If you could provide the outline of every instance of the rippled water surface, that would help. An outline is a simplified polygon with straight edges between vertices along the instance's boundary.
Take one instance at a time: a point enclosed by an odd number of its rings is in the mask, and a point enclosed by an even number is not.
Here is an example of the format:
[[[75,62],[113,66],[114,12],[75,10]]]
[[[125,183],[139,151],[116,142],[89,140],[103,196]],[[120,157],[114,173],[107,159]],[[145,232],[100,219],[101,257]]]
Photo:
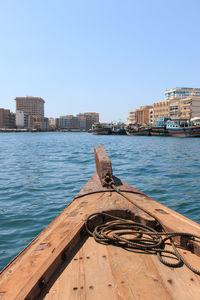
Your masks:
[[[200,223],[200,202],[199,198],[200,186],[199,166],[200,162],[200,139],[194,138],[149,137],[119,136],[96,136],[86,133],[60,133],[10,133],[0,134],[0,252],[0,270],[55,218],[75,196],[95,171],[94,154],[93,149],[95,145],[104,145],[112,161],[113,169],[115,175],[155,199],[182,214]]]

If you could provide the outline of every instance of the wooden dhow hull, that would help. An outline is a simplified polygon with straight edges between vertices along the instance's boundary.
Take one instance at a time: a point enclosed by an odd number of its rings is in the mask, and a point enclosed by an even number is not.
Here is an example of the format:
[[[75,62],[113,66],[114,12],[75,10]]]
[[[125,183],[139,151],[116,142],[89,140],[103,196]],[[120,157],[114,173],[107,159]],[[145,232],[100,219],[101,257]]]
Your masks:
[[[156,255],[127,250],[118,246],[100,244],[94,241],[93,237],[89,236],[86,230],[85,221],[89,214],[105,212],[123,218],[136,221],[149,226],[153,228],[157,226],[155,218],[133,205],[134,202],[160,220],[169,231],[186,231],[200,236],[200,225],[179,214],[154,200],[113,176],[113,181],[122,194],[117,193],[115,189],[104,185],[109,182],[109,176],[112,171],[110,163],[101,147],[96,147],[96,156],[97,172],[75,198],[53,222],[4,269],[0,276],[0,299],[68,299],[107,300],[114,299],[118,300],[131,299],[199,299],[200,283],[200,277],[185,266],[174,268],[165,266],[157,259]],[[177,238],[176,242],[182,255],[186,256],[192,265],[200,266],[200,248],[195,242]],[[95,219],[93,226],[100,221]]]
[[[200,126],[194,126],[192,127],[175,128],[171,129],[169,127],[168,131],[170,136],[179,137],[200,137]]]
[[[148,129],[144,130],[132,131],[126,131],[126,134],[130,136],[149,136],[150,134],[150,130]]]
[[[152,127],[150,133],[151,136],[169,136],[169,134],[168,130],[164,127]]]

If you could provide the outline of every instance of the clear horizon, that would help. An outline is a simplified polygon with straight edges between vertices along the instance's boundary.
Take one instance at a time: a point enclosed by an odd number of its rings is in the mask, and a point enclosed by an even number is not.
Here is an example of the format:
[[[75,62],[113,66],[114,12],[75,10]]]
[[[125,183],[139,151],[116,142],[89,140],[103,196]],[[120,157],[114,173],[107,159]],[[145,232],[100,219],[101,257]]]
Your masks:
[[[81,112],[99,112],[101,122],[124,121],[128,118],[128,111],[135,109],[141,105],[151,105],[155,101],[164,100],[164,91],[176,87],[185,87],[200,88],[198,70],[199,72],[200,62],[199,57],[200,43],[198,39],[200,22],[199,17],[200,2],[196,0],[190,1],[151,1],[143,0],[139,2],[129,0],[122,2],[118,0],[100,1],[89,0],[83,1],[66,1],[62,0],[52,1],[42,1],[8,0],[0,5],[0,29],[2,44],[0,48],[0,59],[1,63],[0,76],[1,84],[0,107],[9,109],[15,113],[15,97],[28,96],[42,97],[45,101],[45,117],[57,117],[70,114],[75,115]]]

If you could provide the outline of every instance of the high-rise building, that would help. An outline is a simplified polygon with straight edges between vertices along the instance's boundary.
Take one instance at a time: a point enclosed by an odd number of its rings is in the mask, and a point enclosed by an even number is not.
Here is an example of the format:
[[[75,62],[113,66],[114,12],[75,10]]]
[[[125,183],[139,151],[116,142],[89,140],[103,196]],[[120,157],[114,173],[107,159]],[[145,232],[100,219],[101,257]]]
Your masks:
[[[45,101],[41,98],[37,97],[28,96],[26,97],[17,97],[15,98],[16,104],[16,111],[21,111],[29,115],[36,116],[44,117],[44,105]]]
[[[175,88],[165,91],[165,96],[166,100],[169,100],[171,98],[176,98],[183,99],[191,95],[192,94],[196,96],[200,96],[200,88],[195,88],[181,87],[177,87],[179,88]]]

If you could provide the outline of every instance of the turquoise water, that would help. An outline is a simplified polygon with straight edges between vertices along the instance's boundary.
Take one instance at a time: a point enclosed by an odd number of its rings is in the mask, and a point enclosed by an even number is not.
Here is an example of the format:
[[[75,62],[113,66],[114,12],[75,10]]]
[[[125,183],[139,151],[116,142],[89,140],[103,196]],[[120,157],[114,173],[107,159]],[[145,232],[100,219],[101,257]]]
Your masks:
[[[0,270],[55,218],[75,196],[95,171],[94,154],[93,149],[95,145],[104,145],[112,161],[113,169],[115,175],[153,198],[195,221],[200,223],[200,202],[199,198],[200,184],[199,168],[200,160],[200,153],[199,149],[200,139],[194,138],[149,137],[119,136],[96,136],[86,133],[10,133],[0,134],[0,228]]]

